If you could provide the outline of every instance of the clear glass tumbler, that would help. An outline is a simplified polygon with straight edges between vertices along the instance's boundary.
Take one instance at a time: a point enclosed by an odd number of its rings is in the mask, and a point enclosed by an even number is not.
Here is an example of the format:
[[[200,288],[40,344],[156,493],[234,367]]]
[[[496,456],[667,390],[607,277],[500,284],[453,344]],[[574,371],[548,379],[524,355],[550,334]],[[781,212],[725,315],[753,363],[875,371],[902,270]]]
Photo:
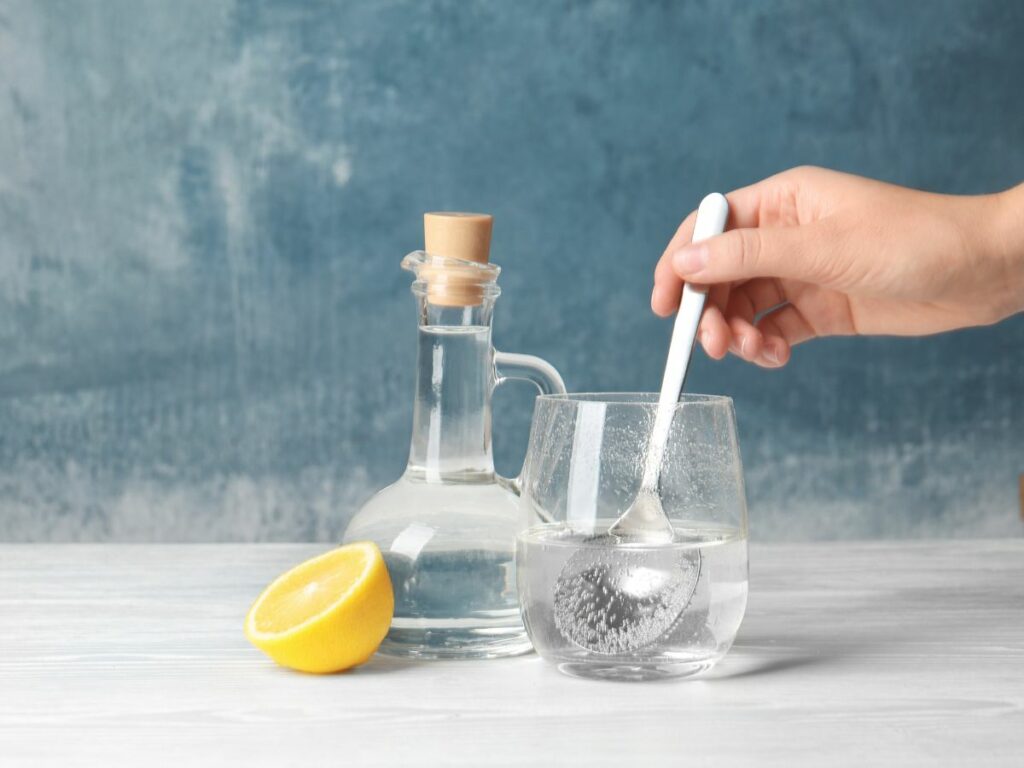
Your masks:
[[[630,506],[640,489],[645,453],[657,406],[658,394],[595,394],[543,395],[536,400],[528,451],[520,482],[529,525],[517,536],[517,578],[520,609],[535,651],[570,675],[619,679],[645,679],[696,674],[710,669],[730,649],[744,614],[748,590],[747,515],[743,478],[732,400],[721,396],[684,395],[678,403],[660,473],[659,498],[676,531],[674,543],[657,545],[622,542],[611,546],[603,533]],[[574,569],[579,563],[601,563],[600,572],[613,575],[625,593],[627,620],[622,620],[622,601],[611,612],[615,635],[594,635],[591,617],[569,608],[562,597],[580,576]],[[601,582],[585,586],[598,593],[606,588]]]

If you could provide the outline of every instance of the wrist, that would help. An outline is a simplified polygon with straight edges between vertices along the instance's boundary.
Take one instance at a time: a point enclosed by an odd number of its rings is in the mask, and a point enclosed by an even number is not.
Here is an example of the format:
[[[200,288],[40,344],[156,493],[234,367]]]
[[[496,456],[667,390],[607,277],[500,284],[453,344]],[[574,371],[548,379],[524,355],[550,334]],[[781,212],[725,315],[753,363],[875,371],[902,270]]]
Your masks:
[[[995,260],[1001,267],[1000,271],[1005,278],[1000,286],[995,286],[996,292],[1002,296],[1001,306],[1003,318],[1024,310],[1024,183],[1003,192],[988,196],[991,214],[987,219],[981,254],[983,258]]]

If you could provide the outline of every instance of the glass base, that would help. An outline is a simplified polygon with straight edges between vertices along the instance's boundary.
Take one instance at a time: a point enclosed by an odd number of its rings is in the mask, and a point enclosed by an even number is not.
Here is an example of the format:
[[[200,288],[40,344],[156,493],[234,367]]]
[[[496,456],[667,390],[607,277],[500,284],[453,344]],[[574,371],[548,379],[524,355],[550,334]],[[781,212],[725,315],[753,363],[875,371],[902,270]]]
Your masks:
[[[622,681],[644,681],[669,678],[682,678],[696,676],[708,671],[716,664],[717,658],[704,661],[695,661],[675,662],[671,661],[640,663],[588,661],[562,662],[558,664],[559,671],[570,676],[595,679]]]
[[[489,659],[521,655],[533,651],[532,645],[522,625],[509,627],[401,627],[394,625],[379,648],[379,653],[395,657],[422,659]]]

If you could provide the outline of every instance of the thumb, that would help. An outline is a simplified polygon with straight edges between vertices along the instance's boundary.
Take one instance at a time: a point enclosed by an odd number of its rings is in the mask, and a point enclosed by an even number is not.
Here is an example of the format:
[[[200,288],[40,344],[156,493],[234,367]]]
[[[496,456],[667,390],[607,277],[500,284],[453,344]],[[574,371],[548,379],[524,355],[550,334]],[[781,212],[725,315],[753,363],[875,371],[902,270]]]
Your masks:
[[[734,229],[712,238],[685,246],[672,257],[672,269],[681,278],[687,281],[704,284],[739,281],[759,277],[780,277],[812,281],[817,270],[811,255],[815,249],[809,247],[808,241],[811,237],[808,226]]]

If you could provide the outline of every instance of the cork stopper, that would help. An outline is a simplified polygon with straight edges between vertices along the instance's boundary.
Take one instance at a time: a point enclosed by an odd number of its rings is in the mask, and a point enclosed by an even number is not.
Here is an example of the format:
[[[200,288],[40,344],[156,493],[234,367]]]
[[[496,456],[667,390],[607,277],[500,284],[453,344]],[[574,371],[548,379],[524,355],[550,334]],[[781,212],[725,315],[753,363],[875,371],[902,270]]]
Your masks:
[[[480,263],[488,264],[493,217],[487,214],[456,212],[432,212],[424,214],[425,250],[430,254]]]
[[[424,214],[425,251],[433,257],[443,257],[437,265],[424,266],[419,275],[427,284],[428,301],[436,305],[447,306],[473,306],[481,303],[483,299],[480,271],[467,264],[461,265],[455,262],[439,263],[448,259],[484,264],[488,264],[493,217],[487,214],[454,212],[433,212]]]

